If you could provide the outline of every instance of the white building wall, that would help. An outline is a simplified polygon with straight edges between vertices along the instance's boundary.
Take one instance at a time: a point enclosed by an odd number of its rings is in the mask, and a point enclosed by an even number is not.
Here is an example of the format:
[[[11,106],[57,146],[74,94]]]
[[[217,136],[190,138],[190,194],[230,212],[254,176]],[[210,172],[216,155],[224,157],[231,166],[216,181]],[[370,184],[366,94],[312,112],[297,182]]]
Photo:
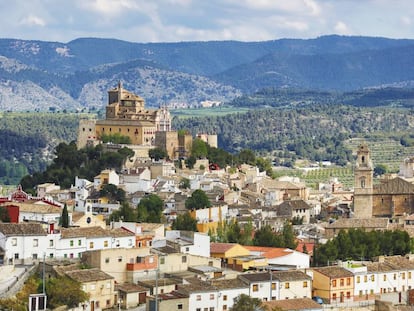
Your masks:
[[[268,261],[269,265],[288,265],[296,267],[296,269],[300,269],[309,268],[310,264],[310,256],[307,254],[290,250],[293,252],[284,256],[273,258],[268,258]]]
[[[195,311],[199,309],[202,310],[206,310],[205,307],[208,310],[213,310],[209,308],[214,308],[214,310],[217,310],[217,298],[218,292],[216,291],[212,291],[214,292],[198,292],[190,294],[189,299],[189,310],[193,310]]]
[[[214,310],[229,310],[234,304],[234,299],[238,297],[238,296],[242,294],[249,295],[249,288],[246,286],[245,288],[225,289],[221,289],[218,294],[217,297],[217,309]],[[226,309],[224,309],[224,306],[226,306]]]

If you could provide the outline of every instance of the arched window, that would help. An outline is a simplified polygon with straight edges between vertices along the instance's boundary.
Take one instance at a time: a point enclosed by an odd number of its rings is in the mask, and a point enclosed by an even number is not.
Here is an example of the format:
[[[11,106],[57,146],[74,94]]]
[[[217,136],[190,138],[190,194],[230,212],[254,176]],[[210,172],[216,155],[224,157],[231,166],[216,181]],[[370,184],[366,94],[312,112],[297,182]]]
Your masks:
[[[366,180],[365,177],[361,177],[360,180],[360,186],[361,188],[365,188],[365,184]]]
[[[361,158],[361,162],[364,163],[365,163],[365,156],[362,156]]]

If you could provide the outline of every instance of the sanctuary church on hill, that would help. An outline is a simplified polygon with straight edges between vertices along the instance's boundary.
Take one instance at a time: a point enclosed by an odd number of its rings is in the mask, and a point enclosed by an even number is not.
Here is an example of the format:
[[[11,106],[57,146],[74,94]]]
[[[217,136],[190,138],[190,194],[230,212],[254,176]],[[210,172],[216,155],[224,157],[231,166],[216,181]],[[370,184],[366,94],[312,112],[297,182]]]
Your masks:
[[[146,109],[144,99],[128,91],[123,88],[120,81],[117,87],[108,91],[108,104],[106,107],[106,118],[103,120],[81,120],[79,127],[78,142],[78,148],[81,148],[96,141],[104,134],[110,135],[118,133],[120,135],[129,137],[133,145],[154,145],[156,132],[167,132],[171,131],[171,118],[170,113],[166,107],[162,107],[159,109]]]
[[[365,219],[375,217],[397,218],[414,213],[414,179],[413,181],[414,170],[413,161],[406,159],[401,166],[399,175],[393,178],[389,177],[381,179],[379,184],[373,184],[373,176],[374,168],[372,163],[370,150],[366,144],[362,144],[358,147],[357,154],[357,158],[354,173],[354,218],[361,218]]]

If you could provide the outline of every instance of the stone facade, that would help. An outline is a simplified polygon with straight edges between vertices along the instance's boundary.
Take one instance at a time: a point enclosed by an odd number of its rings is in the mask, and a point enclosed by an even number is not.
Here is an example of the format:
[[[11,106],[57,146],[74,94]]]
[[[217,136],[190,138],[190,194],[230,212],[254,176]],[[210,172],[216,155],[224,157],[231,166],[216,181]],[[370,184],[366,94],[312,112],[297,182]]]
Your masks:
[[[372,162],[370,156],[370,151],[365,143],[358,147],[357,154],[357,160],[354,173],[354,178],[355,182],[354,187],[354,212],[355,218],[368,218],[372,217],[373,203],[373,167]]]

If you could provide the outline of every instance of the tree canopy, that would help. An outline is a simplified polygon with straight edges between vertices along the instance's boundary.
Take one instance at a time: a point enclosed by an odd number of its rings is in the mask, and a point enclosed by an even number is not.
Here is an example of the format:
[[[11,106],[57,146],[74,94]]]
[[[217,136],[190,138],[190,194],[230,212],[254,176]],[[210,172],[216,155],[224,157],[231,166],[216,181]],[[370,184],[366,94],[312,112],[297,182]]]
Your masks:
[[[156,160],[154,161],[159,161],[161,159],[166,159],[168,156],[168,154],[166,150],[157,147],[149,150],[149,156],[150,158]]]
[[[200,189],[198,189],[194,191],[190,197],[186,199],[185,203],[185,207],[188,209],[199,209],[209,207],[211,206],[211,203],[208,197],[204,191]]]
[[[197,228],[197,220],[192,217],[189,212],[177,216],[177,218],[173,220],[171,227],[173,230],[177,230],[194,231],[194,232],[198,231]]]
[[[261,307],[262,302],[261,299],[257,298],[253,298],[248,295],[244,294],[241,294],[235,298],[233,306],[230,309],[230,311],[255,311],[262,310]]]
[[[151,194],[141,199],[137,207],[138,221],[142,222],[161,223],[162,219],[162,213],[164,204],[161,198],[155,194]]]
[[[32,175],[27,175],[22,178],[20,182],[24,190],[30,192],[37,185],[42,183],[51,182],[58,184],[63,188],[69,188],[73,183],[76,176],[91,180],[104,169],[111,168],[120,171],[125,161],[131,157],[134,153],[131,149],[125,147],[120,149],[116,152],[104,151],[102,145],[98,145],[95,147],[89,147],[78,150],[75,141],[68,144],[60,143],[55,150],[55,157],[52,163],[48,166],[46,170],[42,172],[37,172]]]
[[[314,266],[326,265],[328,262],[332,262],[336,260],[362,260],[360,259],[371,260],[376,256],[385,255],[404,255],[413,251],[413,242],[406,231],[399,230],[373,231],[367,232],[360,228],[356,229],[350,229],[349,231],[341,230],[336,237],[330,240],[325,244],[317,244],[314,251],[313,262]]]
[[[48,297],[48,308],[55,308],[66,304],[69,308],[74,308],[78,306],[82,302],[88,301],[89,297],[88,294],[81,289],[81,284],[78,282],[69,278],[69,277],[64,276],[55,278],[53,277],[48,279],[45,285],[46,292]]]

